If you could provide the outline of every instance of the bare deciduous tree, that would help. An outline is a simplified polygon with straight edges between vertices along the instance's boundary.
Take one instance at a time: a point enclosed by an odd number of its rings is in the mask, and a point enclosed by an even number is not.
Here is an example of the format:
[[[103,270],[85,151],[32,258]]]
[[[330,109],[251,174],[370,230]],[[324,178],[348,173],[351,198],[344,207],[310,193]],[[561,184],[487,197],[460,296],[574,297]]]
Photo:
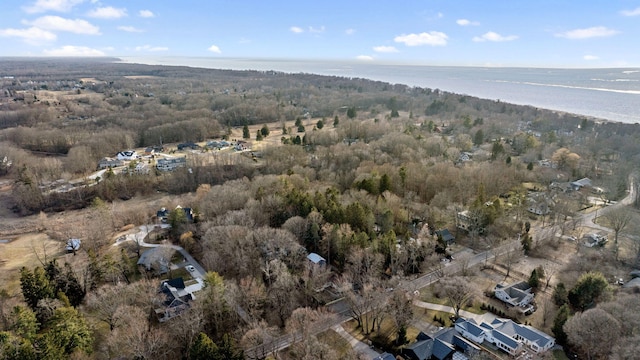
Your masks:
[[[607,212],[603,217],[607,220],[611,227],[614,231],[614,253],[617,261],[619,257],[619,235],[628,225],[632,218],[632,213],[625,207],[621,207]]]
[[[446,278],[446,277],[440,280],[441,284],[441,288],[450,305],[454,308],[455,316],[458,319],[460,310],[473,295],[473,289],[467,282],[467,280],[461,277],[454,277]]]
[[[611,350],[618,340],[621,332],[621,326],[619,321],[605,311],[599,308],[595,308],[576,314],[567,321],[564,326],[564,330],[568,337],[569,343],[578,348],[587,360],[607,358]]]

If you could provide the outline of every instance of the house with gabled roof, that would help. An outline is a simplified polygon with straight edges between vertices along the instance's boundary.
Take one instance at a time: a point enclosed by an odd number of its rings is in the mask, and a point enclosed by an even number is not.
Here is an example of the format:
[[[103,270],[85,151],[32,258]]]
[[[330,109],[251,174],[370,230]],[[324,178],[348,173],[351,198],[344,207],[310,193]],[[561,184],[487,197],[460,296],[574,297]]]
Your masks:
[[[479,325],[472,319],[465,319],[461,318],[456,321],[455,328],[461,335],[468,339],[480,344],[487,341],[493,344],[502,350],[512,355],[517,355],[525,345],[535,352],[540,353],[551,349],[555,344],[554,338],[530,326],[518,324],[508,319],[496,319],[489,323],[484,322]]]
[[[124,165],[124,161],[120,159],[106,157],[104,158],[103,158],[99,161],[98,166],[100,169],[104,169],[109,168],[122,166]]]
[[[139,158],[139,156],[135,150],[128,150],[126,151],[122,151],[117,153],[116,158],[119,160],[131,161]]]
[[[428,335],[422,332],[418,334],[416,342],[405,347],[402,352],[403,356],[407,359],[416,360],[427,360],[432,359],[441,360],[445,360],[462,358],[466,359],[465,354],[469,354],[479,352],[480,348],[464,338],[453,328],[444,328],[432,335]]]
[[[445,229],[437,230],[435,232],[436,236],[441,239],[448,245],[450,245],[455,242],[455,238],[448,229],[444,228]]]
[[[156,164],[156,168],[160,171],[172,171],[180,167],[182,167],[186,166],[186,158],[184,157],[178,157],[174,158],[167,158],[159,159]]]
[[[477,343],[482,343],[484,340],[484,334],[485,330],[478,325],[473,319],[469,319],[459,318],[455,323],[454,328],[464,337],[473,341]]]
[[[513,306],[517,306],[524,307],[528,305],[533,301],[534,295],[531,287],[528,283],[524,282],[519,282],[509,285],[497,284],[494,289],[494,293],[497,298],[506,303]]]

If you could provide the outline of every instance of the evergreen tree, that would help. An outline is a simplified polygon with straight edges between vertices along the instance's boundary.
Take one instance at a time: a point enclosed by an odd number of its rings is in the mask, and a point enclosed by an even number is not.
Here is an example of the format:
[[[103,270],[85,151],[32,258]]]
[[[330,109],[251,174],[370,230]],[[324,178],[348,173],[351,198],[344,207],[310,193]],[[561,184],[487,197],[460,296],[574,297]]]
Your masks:
[[[537,272],[537,269],[533,269],[528,280],[528,283],[532,288],[537,289],[539,285],[540,279],[540,278]]]
[[[339,125],[339,118],[337,115],[334,117],[333,126],[336,127]]]
[[[256,136],[256,141],[261,141],[263,140],[263,136],[261,131],[259,130],[258,129]]]
[[[88,354],[92,352],[93,342],[93,334],[89,326],[83,316],[74,307],[63,307],[56,310],[53,316],[46,325],[47,331],[45,335],[45,339],[49,344],[62,350],[63,353],[68,355],[77,350],[83,351]]]
[[[354,107],[349,107],[347,110],[347,117],[351,119],[354,119],[357,115],[356,108]]]
[[[265,124],[264,124],[260,131],[262,133],[263,137],[267,137],[268,136],[270,132],[268,126]]]
[[[565,345],[567,342],[567,335],[563,328],[564,325],[567,321],[571,312],[566,304],[559,308],[558,312],[554,320],[554,323],[552,327],[552,331],[556,339],[556,342],[561,345]]]
[[[391,189],[391,182],[390,178],[387,174],[383,174],[380,179],[379,182],[378,190],[380,194],[382,194],[386,191],[390,191]]]
[[[219,355],[218,348],[214,342],[204,333],[200,332],[195,339],[192,344],[189,350],[189,360],[208,360],[225,359]]]
[[[475,133],[474,138],[473,142],[474,144],[474,145],[478,146],[484,143],[484,134],[482,129],[480,129]]]
[[[589,272],[582,275],[574,287],[569,291],[568,296],[569,302],[573,308],[578,310],[583,311],[592,306],[596,302],[605,298],[609,292],[609,286],[607,281],[603,274],[598,272]]]
[[[250,137],[250,132],[249,128],[247,124],[246,123],[243,127],[243,138],[245,139],[249,139]]]
[[[317,129],[322,129],[324,127],[324,123],[323,120],[318,120],[317,124],[316,125]]]
[[[568,303],[568,293],[564,284],[565,283],[558,283],[555,288],[553,294],[553,300],[556,305],[560,306],[564,305]]]
[[[48,279],[44,270],[40,267],[36,267],[33,272],[24,267],[20,271],[20,278],[21,288],[25,301],[34,312],[37,308],[37,305],[40,300],[47,298],[54,298],[55,292]]]

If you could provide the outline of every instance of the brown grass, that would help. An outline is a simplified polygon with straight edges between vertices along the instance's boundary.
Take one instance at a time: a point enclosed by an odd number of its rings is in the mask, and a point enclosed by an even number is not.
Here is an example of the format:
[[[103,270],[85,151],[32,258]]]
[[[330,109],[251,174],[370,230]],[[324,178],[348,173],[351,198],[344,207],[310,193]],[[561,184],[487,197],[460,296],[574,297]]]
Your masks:
[[[23,267],[31,268],[42,265],[39,260],[44,261],[46,252],[47,260],[60,256],[64,250],[62,243],[53,240],[43,233],[28,233],[20,236],[8,243],[0,243],[0,281],[10,294],[14,294],[20,291],[19,282],[19,270]]]

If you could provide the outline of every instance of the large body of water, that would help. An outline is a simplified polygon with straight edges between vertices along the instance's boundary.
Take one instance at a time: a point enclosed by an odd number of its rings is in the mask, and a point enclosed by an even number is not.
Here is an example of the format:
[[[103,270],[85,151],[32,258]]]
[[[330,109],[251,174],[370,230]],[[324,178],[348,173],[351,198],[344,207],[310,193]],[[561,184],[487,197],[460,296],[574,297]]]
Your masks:
[[[308,73],[370,79],[425,88],[437,89],[484,98],[584,115],[607,120],[628,123],[640,123],[640,68],[574,69],[472,67],[456,67],[405,65],[385,65],[362,62],[297,60],[197,58],[182,57],[167,57],[163,58],[121,58],[125,62],[162,65],[177,65],[207,68],[241,70],[272,70],[290,73]]]

